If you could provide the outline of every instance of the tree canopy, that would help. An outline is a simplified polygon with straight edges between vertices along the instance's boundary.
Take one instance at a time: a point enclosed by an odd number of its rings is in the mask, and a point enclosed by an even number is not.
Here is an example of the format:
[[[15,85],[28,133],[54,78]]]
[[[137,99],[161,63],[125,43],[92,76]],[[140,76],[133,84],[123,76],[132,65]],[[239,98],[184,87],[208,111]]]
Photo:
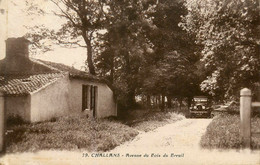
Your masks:
[[[196,43],[201,44],[204,48],[200,51],[201,57],[201,61],[205,64],[205,68],[209,76],[201,83],[201,89],[208,92],[216,97],[223,98],[221,99],[237,96],[239,91],[243,87],[247,87],[252,88],[259,80],[260,61],[259,50],[259,25],[260,19],[259,10],[259,6],[255,0],[187,0],[185,5],[188,10],[188,14],[183,17],[181,25],[187,32],[196,35]]]
[[[140,95],[149,97],[152,96],[168,96],[168,100],[173,97],[181,99],[186,98],[191,99],[193,95],[204,94],[209,94],[218,99],[230,98],[236,96],[241,87],[254,87],[259,80],[260,61],[259,63],[259,9],[255,0],[250,0],[168,0],[110,0],[106,1],[100,0],[50,0],[57,8],[54,14],[67,20],[57,32],[41,26],[33,29],[28,35],[35,43],[47,37],[62,45],[75,45],[85,47],[87,58],[86,65],[90,74],[94,74],[105,77],[113,84],[118,101],[122,107],[130,108],[135,105],[135,96]]]

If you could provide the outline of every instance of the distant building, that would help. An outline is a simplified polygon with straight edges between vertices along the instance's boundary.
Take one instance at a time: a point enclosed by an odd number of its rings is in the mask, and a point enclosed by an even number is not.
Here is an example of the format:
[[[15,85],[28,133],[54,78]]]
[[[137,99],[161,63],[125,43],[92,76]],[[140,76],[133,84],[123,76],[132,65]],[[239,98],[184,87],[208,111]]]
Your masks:
[[[109,85],[103,79],[90,75],[85,72],[77,70],[71,67],[61,64],[39,60],[29,58],[29,53],[28,49],[29,41],[24,38],[10,38],[6,40],[6,57],[2,60],[0,60],[0,90],[4,92],[5,110],[7,117],[14,117],[18,116],[29,122],[36,122],[48,120],[54,117],[62,116],[75,113],[86,113],[90,116],[100,118],[111,116],[117,116],[117,107],[113,92]]]

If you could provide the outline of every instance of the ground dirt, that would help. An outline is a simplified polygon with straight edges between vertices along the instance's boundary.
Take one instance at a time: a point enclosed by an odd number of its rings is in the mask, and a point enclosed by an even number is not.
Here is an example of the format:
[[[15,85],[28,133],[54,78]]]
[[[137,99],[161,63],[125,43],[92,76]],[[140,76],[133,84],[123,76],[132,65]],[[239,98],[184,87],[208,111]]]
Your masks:
[[[158,165],[175,164],[177,165],[182,164],[203,164],[207,165],[214,164],[227,164],[231,165],[240,164],[260,164],[260,151],[236,150],[211,150],[203,149],[199,146],[200,138],[205,132],[208,125],[212,119],[184,119],[171,124],[169,124],[146,133],[142,132],[132,141],[119,146],[113,150],[103,154],[103,156],[96,157],[98,153],[88,153],[84,151],[42,151],[35,153],[20,153],[5,155],[1,160],[2,164],[13,165],[13,164],[18,165],[20,164],[25,165],[60,164],[66,165],[75,164],[114,164],[112,165],[121,164],[137,164],[150,165],[154,164]]]

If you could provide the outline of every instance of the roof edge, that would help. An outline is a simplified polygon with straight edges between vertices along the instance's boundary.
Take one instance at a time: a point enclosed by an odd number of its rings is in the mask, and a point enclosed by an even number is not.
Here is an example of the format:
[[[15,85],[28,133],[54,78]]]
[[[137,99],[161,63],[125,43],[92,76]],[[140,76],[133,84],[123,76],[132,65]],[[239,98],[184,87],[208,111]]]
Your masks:
[[[44,85],[38,89],[32,92],[29,92],[29,95],[33,95],[38,92],[44,89],[53,84],[59,80],[65,77],[66,75],[61,74],[61,77],[59,77],[56,79],[55,79]]]

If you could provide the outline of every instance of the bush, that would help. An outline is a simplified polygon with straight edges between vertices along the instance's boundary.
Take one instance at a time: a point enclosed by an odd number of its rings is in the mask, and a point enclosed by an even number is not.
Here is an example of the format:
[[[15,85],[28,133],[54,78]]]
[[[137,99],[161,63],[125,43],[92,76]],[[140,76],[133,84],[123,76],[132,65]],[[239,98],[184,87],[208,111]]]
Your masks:
[[[234,101],[232,102],[231,102],[227,109],[227,112],[230,114],[239,114],[240,112],[239,107],[239,103]]]
[[[7,125],[10,126],[23,124],[28,123],[24,121],[21,117],[17,115],[14,115],[7,118]]]
[[[238,149],[242,147],[242,145],[240,135],[240,119],[239,115],[223,114],[221,114],[213,119],[213,120],[209,125],[206,132],[202,137],[200,143],[202,147],[209,148],[229,149],[231,148]],[[252,132],[259,132],[260,130],[259,126],[260,124],[260,119],[259,117],[255,117],[253,118],[252,119]],[[260,139],[258,138],[252,138],[252,148],[255,149],[260,149]]]

